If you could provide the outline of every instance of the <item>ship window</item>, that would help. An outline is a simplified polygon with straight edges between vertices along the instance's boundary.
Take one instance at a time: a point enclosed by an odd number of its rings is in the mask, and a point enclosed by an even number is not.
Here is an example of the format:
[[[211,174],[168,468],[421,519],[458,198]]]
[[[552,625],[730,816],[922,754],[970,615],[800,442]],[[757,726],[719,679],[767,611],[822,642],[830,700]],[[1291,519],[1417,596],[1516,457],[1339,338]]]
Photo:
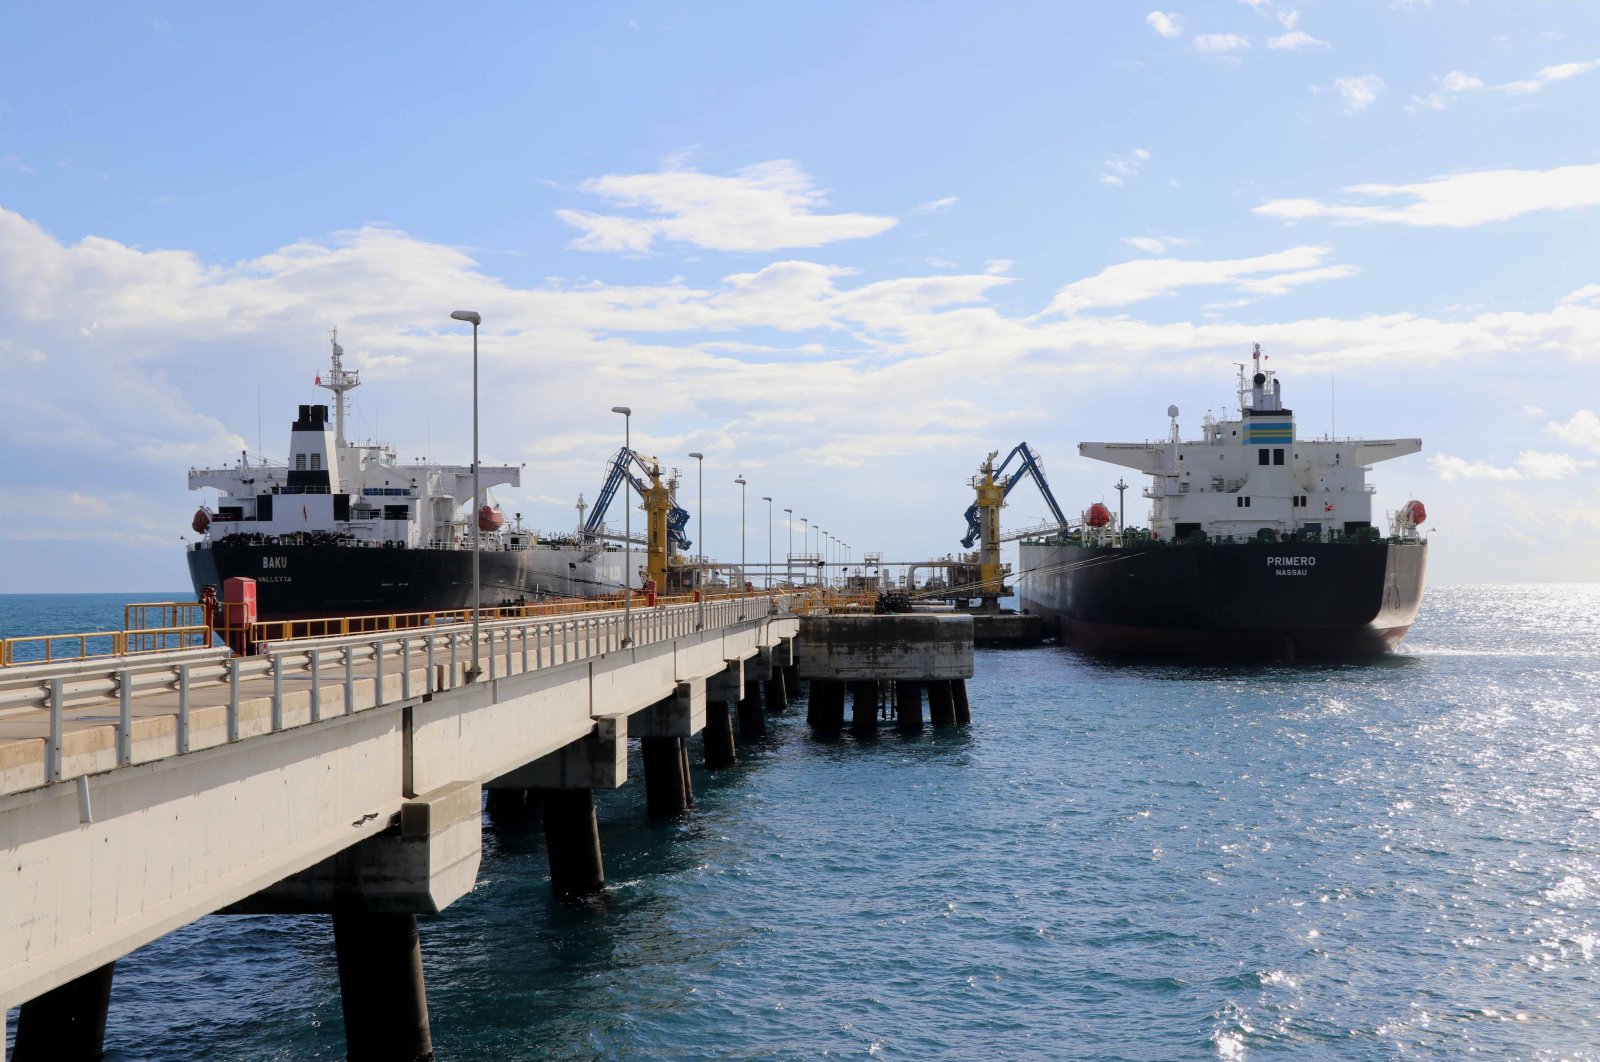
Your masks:
[[[1284,464],[1284,459],[1285,451],[1280,448],[1275,448],[1273,451],[1273,464],[1280,466]]]
[[[1247,496],[1243,499],[1245,507],[1251,507],[1251,498]]]
[[[1269,454],[1267,449],[1264,448],[1258,451],[1258,464],[1264,466],[1269,465]]]
[[[296,469],[302,471],[306,470],[306,454],[296,454]]]
[[[321,454],[310,454],[310,468],[313,470],[320,470],[321,466]]]

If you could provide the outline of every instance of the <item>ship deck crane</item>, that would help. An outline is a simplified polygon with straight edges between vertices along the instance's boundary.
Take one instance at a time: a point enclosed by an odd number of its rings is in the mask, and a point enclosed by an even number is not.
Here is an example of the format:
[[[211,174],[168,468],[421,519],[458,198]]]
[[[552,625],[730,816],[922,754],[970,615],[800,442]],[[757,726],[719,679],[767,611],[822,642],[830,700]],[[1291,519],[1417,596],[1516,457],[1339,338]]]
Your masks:
[[[658,460],[623,446],[611,460],[608,476],[583,525],[584,534],[593,536],[600,533],[609,506],[625,478],[640,495],[647,518],[647,574],[659,590],[665,590],[672,550],[687,551],[692,544],[684,533],[690,514],[677,505],[675,499],[676,479],[669,479],[664,483]],[[642,475],[634,473],[636,467]]]
[[[985,606],[990,607],[1006,593],[1004,582],[1006,571],[1001,562],[999,513],[1010,493],[1025,476],[1031,476],[1059,526],[1067,526],[1069,522],[1053,496],[1037,454],[1024,441],[1016,445],[999,465],[994,464],[1000,451],[991,451],[976,475],[970,482],[976,493],[975,502],[965,511],[968,531],[961,544],[968,549],[981,542],[978,559],[979,571],[979,587],[975,596],[981,597]],[[1020,459],[1020,466],[1008,477],[1006,472],[1014,459]]]

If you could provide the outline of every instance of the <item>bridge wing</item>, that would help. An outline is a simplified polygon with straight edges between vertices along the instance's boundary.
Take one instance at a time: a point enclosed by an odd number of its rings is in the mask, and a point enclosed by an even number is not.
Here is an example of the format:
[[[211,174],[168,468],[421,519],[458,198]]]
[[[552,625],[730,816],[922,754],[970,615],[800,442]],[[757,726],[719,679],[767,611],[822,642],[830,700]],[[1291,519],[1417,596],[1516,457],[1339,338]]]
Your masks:
[[[1357,464],[1364,465],[1418,453],[1422,447],[1422,440],[1418,438],[1408,439],[1366,440],[1357,440],[1355,459]]]
[[[1134,469],[1147,474],[1157,474],[1161,472],[1164,447],[1149,443],[1118,443],[1080,442],[1078,447],[1081,456],[1091,459]]]

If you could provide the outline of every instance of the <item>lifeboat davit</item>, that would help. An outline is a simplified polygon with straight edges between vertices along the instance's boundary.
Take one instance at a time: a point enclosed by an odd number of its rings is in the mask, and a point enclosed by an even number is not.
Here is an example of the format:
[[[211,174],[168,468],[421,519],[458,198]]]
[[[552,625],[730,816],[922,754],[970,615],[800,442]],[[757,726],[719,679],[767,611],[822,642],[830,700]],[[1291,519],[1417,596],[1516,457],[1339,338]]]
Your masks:
[[[1405,504],[1400,511],[1402,522],[1410,526],[1419,526],[1427,519],[1427,513],[1424,505],[1420,500],[1412,499]]]
[[[1111,523],[1112,515],[1107,507],[1102,503],[1096,502],[1089,507],[1084,518],[1086,525],[1093,528],[1102,528],[1107,526]]]
[[[480,531],[484,533],[491,533],[502,527],[504,523],[504,517],[499,507],[492,507],[486,505],[480,508],[478,516],[478,526]]]
[[[211,516],[205,507],[200,507],[195,513],[191,525],[194,531],[198,534],[204,534],[207,530],[211,521]]]

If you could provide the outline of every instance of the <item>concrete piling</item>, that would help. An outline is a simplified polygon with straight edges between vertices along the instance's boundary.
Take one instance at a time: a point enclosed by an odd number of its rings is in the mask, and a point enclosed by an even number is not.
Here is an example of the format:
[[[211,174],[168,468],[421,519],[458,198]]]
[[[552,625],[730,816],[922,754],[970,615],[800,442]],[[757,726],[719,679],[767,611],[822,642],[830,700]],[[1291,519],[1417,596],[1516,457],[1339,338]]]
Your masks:
[[[537,818],[540,806],[538,790],[520,788],[488,788],[485,792],[485,809],[491,820],[499,824],[509,824]]]
[[[732,722],[732,710],[728,702],[718,699],[712,699],[707,702],[705,727],[703,733],[705,763],[708,768],[718,768],[736,763],[736,746]]]
[[[956,723],[956,716],[950,680],[935,680],[926,683],[930,721],[935,728],[954,727]]]
[[[744,684],[744,694],[738,705],[739,729],[741,739],[747,740],[766,735],[766,723],[761,694],[761,680],[751,679]]]
[[[381,914],[354,907],[332,915],[346,1032],[348,1062],[430,1062],[434,1059],[416,917],[412,914]]]
[[[604,871],[593,791],[589,789],[552,789],[541,792],[541,799],[553,890],[561,895],[572,896],[598,892],[604,888]]]
[[[651,816],[672,816],[685,810],[693,804],[692,785],[688,775],[684,739],[677,737],[645,737],[641,739],[645,777],[647,808]]]
[[[900,731],[910,733],[920,732],[923,726],[922,705],[922,682],[910,680],[897,680],[894,684],[894,689],[898,727]]]
[[[678,739],[679,766],[682,778],[682,785],[689,807],[694,804],[694,793],[691,769],[688,752],[688,744],[687,739]]]
[[[962,726],[971,725],[971,716],[965,680],[957,679],[950,682],[956,720],[957,725]]]
[[[22,1004],[20,1010],[14,1051],[11,1057],[14,1062],[97,1062],[101,1059],[115,963],[109,963]]]
[[[808,718],[813,728],[820,731],[836,731],[842,729],[844,721],[846,682],[835,680],[811,680],[809,698],[811,707]]]
[[[771,679],[767,680],[765,684],[765,691],[766,707],[769,712],[778,713],[786,711],[788,706],[787,686],[784,673],[785,669],[780,667],[774,667]]]
[[[850,683],[852,698],[852,729],[859,732],[875,731],[878,723],[882,693],[882,684],[876,681],[858,681]]]

